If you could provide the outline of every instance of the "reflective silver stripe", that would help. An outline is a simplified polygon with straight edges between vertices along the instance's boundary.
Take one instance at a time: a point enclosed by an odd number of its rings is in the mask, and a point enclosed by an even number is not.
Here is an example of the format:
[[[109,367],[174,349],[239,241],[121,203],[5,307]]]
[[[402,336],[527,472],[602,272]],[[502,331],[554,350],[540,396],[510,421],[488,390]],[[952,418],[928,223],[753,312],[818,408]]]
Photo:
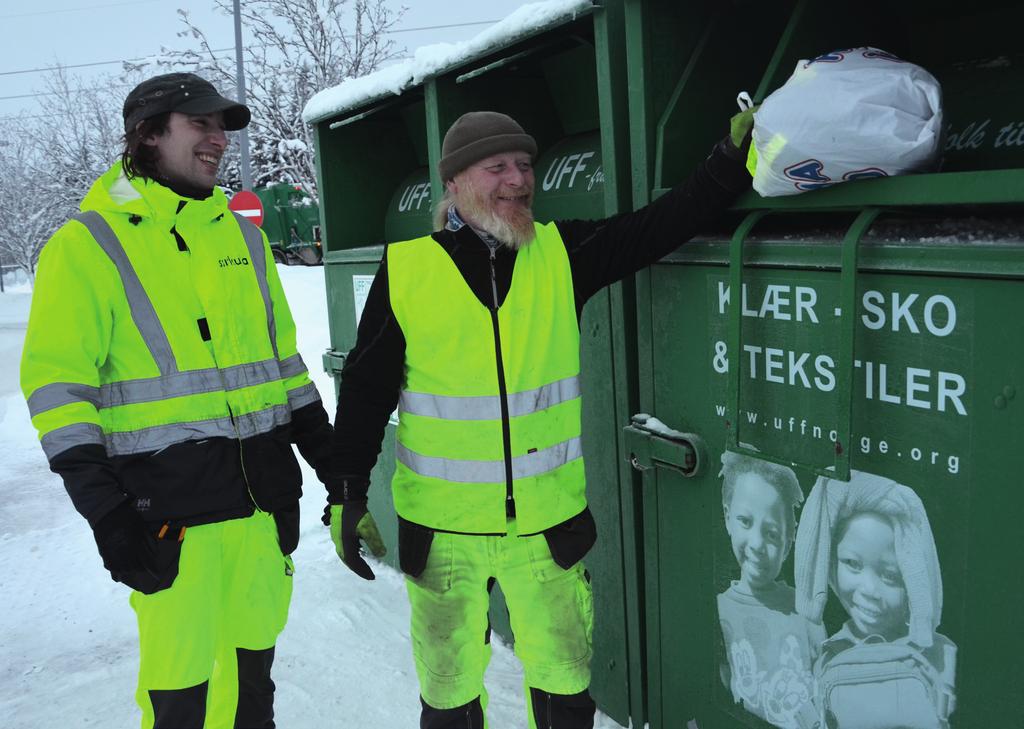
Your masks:
[[[238,213],[234,212],[245,241],[261,293],[264,299],[270,339],[275,357],[278,358],[278,348],[276,338],[276,326],[273,313],[273,306],[267,279],[267,263],[264,248],[262,234],[259,228]]]
[[[504,460],[489,461],[461,460],[421,455],[407,448],[400,442],[396,442],[396,457],[398,461],[419,475],[460,483],[502,483],[506,481]],[[579,436],[542,450],[512,458],[512,474],[514,479],[536,476],[552,471],[582,456],[581,442]]]
[[[238,430],[238,436],[242,438],[248,438],[259,434],[268,432],[281,425],[287,424],[291,419],[291,406],[282,404],[263,410],[234,417]]]
[[[513,479],[517,479],[540,475],[554,470],[574,460],[582,458],[582,451],[581,440],[578,436],[538,451],[513,458],[512,465],[512,471]]]
[[[41,444],[45,454],[49,461],[62,452],[75,446],[91,444],[104,445],[104,436],[99,425],[87,423],[75,423],[50,431],[41,438]]]
[[[277,405],[264,410],[235,417],[235,423],[228,417],[158,426],[132,431],[107,434],[105,439],[108,455],[117,456],[156,451],[175,444],[191,440],[200,440],[211,437],[248,438],[271,430],[290,421],[290,407],[286,405]]]
[[[433,395],[402,390],[400,397],[401,412],[449,420],[496,420],[501,418],[500,396],[478,396],[466,397]],[[508,394],[509,416],[514,417],[535,413],[576,398],[580,396],[579,377],[573,376],[531,390]]]
[[[286,379],[303,373],[308,371],[299,353],[280,361],[279,365],[282,379]]]
[[[252,363],[245,363],[225,368],[221,370],[227,390],[233,390],[266,383],[276,381],[282,378],[279,364],[276,359],[269,359]]]
[[[116,267],[123,285],[133,320],[141,334],[162,375],[172,374],[179,370],[167,336],[156,313],[152,303],[144,289],[121,243],[105,219],[97,211],[86,211],[73,218],[85,226]]]
[[[396,460],[421,476],[436,478],[458,483],[505,483],[505,468],[503,460],[489,461],[456,460],[422,455],[410,450],[399,442],[395,444]]]
[[[103,385],[100,389],[100,407],[110,407],[156,401],[185,396],[225,390],[229,391],[280,380],[280,371],[277,360],[270,359],[259,362],[240,364],[220,370],[212,368],[179,372],[172,375],[116,382]]]
[[[402,413],[424,416],[448,420],[496,420],[501,418],[500,396],[474,396],[462,397],[433,395],[403,390],[400,395],[399,406]]]
[[[532,390],[508,394],[509,415],[512,417],[529,414],[547,409],[561,403],[580,397],[580,386],[578,376],[573,376],[543,386]]]
[[[287,391],[287,395],[290,408],[293,410],[315,402],[319,402],[321,399],[314,383],[310,382],[300,387]]]
[[[133,431],[110,433],[106,435],[106,449],[109,456],[117,456],[156,451],[181,442],[216,437],[236,438],[236,432],[229,416],[210,420],[162,425]]]
[[[100,389],[96,387],[77,383],[50,383],[39,388],[27,399],[28,406],[31,418],[42,413],[71,403],[88,402],[97,408],[100,403]]]

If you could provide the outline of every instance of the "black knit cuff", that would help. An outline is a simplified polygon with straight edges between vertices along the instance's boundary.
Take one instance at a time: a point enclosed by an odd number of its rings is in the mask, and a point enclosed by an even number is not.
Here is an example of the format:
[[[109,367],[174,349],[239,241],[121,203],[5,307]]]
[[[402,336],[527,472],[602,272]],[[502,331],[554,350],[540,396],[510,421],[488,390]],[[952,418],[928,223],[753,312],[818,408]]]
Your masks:
[[[370,482],[368,478],[347,476],[328,479],[325,484],[328,491],[328,504],[340,504],[349,502],[366,500]]]
[[[737,193],[743,192],[751,186],[751,177],[745,166],[746,154],[734,146],[729,138],[725,136],[715,147],[705,162],[708,173],[724,189]]]

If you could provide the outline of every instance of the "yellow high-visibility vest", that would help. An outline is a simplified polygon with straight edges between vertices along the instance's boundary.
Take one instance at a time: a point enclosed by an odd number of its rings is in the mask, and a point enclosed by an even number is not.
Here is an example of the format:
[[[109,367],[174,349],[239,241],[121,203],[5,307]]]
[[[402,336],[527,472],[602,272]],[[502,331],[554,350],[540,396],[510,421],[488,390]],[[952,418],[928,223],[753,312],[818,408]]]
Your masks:
[[[537,225],[535,240],[518,251],[511,287],[497,313],[480,302],[443,248],[429,236],[388,246],[387,259],[391,306],[406,341],[406,380],[400,396],[395,475],[392,482],[396,512],[407,520],[436,529],[470,533],[505,533],[507,496],[513,497],[519,534],[534,534],[580,513],[586,506],[584,468],[580,440],[579,333],[569,259],[555,224]]]

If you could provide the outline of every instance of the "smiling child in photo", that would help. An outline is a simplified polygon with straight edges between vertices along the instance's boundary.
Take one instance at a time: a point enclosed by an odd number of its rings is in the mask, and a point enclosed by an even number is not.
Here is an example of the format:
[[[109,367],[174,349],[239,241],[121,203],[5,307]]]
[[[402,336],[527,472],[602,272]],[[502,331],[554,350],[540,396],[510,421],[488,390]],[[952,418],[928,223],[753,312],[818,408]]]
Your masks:
[[[802,729],[810,726],[815,715],[811,707],[813,684],[811,668],[826,634],[823,627],[809,622],[795,611],[795,589],[777,578],[794,542],[796,527],[795,508],[804,498],[794,472],[790,468],[728,451],[722,455],[722,494],[725,525],[741,576],[716,598],[728,664],[722,667],[723,681],[730,689],[734,700],[748,711],[783,729]]]
[[[923,504],[913,489],[876,475],[853,471],[849,483],[820,477],[804,506],[796,543],[795,564],[798,610],[810,620],[820,624],[829,589],[837,596],[849,619],[824,644],[814,670],[816,683],[815,704],[823,729],[946,729],[955,705],[955,644],[936,631],[942,616],[942,581],[934,539]]]

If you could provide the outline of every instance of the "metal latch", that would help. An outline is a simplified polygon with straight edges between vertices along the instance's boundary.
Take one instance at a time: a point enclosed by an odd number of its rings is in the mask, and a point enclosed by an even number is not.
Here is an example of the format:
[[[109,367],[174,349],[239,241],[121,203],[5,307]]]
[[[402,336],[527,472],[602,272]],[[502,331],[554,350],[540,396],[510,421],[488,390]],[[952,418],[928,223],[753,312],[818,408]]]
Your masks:
[[[629,455],[629,463],[635,470],[644,471],[659,467],[675,471],[685,477],[693,477],[701,472],[707,460],[705,445],[700,437],[691,433],[684,433],[670,428],[656,418],[646,414],[638,414],[631,417],[631,424],[624,428],[625,441]]]
[[[326,350],[322,356],[323,367],[325,372],[333,376],[340,375],[346,361],[347,355],[333,350]]]

